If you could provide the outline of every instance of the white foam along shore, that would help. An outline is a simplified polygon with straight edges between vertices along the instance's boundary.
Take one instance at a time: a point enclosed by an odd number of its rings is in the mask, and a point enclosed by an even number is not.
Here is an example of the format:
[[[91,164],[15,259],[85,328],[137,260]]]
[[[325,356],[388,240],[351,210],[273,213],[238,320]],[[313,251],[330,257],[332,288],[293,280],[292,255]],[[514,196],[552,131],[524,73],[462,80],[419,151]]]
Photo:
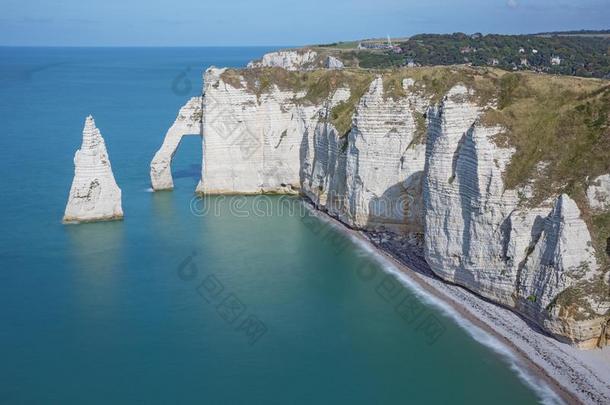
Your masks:
[[[531,325],[513,312],[483,299],[462,287],[447,283],[403,263],[396,256],[372,243],[365,233],[351,229],[330,216],[311,207],[309,203],[304,203],[314,215],[348,237],[368,255],[372,256],[386,272],[395,275],[400,282],[419,296],[422,300],[438,309],[445,315],[451,318],[471,336],[480,343],[488,347],[502,357],[517,374],[521,380],[535,392],[543,404],[564,403],[610,404],[610,347],[586,351],[578,349],[560,342],[533,329]]]

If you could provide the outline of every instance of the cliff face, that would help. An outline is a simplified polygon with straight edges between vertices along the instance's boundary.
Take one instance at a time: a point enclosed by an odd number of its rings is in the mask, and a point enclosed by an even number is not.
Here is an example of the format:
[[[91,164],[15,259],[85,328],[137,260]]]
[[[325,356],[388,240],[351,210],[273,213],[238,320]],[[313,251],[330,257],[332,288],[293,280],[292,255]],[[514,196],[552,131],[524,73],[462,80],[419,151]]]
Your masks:
[[[300,191],[319,207],[351,227],[369,230],[383,230],[422,239],[425,258],[432,271],[443,279],[462,285],[475,293],[514,309],[559,338],[588,348],[596,344],[609,314],[610,304],[606,253],[600,247],[607,230],[602,220],[607,217],[607,176],[594,177],[586,191],[570,196],[548,176],[545,188],[540,186],[537,172],[551,173],[561,162],[539,162],[535,169],[522,170],[526,145],[510,138],[520,125],[494,116],[509,107],[519,88],[502,78],[451,70],[402,72],[379,75],[328,70],[322,76],[281,70],[230,72],[213,68],[206,71],[202,111],[202,133],[205,139],[202,179],[196,190],[205,193],[293,193]],[[529,172],[529,176],[515,181],[515,173]],[[537,91],[533,84],[527,91]]]
[[[310,49],[299,49],[297,50],[286,50],[268,53],[264,55],[261,59],[248,63],[247,68],[277,67],[292,71],[303,70],[310,70],[319,68],[340,69],[344,67],[344,63],[340,59],[325,51],[317,52]]]
[[[510,156],[511,151],[494,148],[490,140],[500,129],[479,127],[475,124],[483,108],[468,100],[468,89],[462,86],[453,87],[441,104],[430,109],[426,162],[426,174],[424,182],[425,232],[426,259],[433,270],[443,278],[468,287],[476,291],[504,302],[508,300],[514,289],[514,280],[506,279],[503,272],[506,241],[502,239],[501,223],[516,205],[515,193],[504,194],[501,176],[502,167]]]
[[[114,178],[104,140],[96,126],[92,116],[87,116],[85,123],[81,148],[74,155],[75,172],[63,220],[67,222],[112,220],[124,218],[121,203],[121,191]]]
[[[318,53],[311,50],[284,50],[265,54],[259,61],[253,61],[248,64],[248,68],[265,67],[277,67],[289,70],[300,70],[309,68],[322,67],[321,65],[316,66],[316,62],[319,62]]]
[[[377,77],[372,82],[368,90],[360,100],[356,108],[351,129],[347,138],[348,146],[347,150],[346,175],[347,184],[346,189],[347,211],[353,225],[360,228],[377,228],[381,226],[396,232],[422,232],[421,184],[424,164],[425,147],[417,137],[416,115],[423,115],[427,101],[423,95],[409,92],[413,82],[407,79],[399,83],[406,95],[396,100],[384,96],[383,81],[381,77]]]
[[[300,172],[302,157],[305,152],[302,145],[304,134],[314,129],[317,114],[323,109],[323,105],[300,106],[293,101],[296,95],[293,91],[280,90],[276,85],[261,95],[254,94],[246,88],[236,88],[222,80],[221,75],[225,70],[211,68],[206,73],[202,128],[205,140],[202,181],[197,187],[198,192],[214,194],[225,193],[252,193],[271,192],[282,193],[298,190],[300,182]]]
[[[489,299],[515,309],[534,320],[550,332],[588,346],[596,345],[610,297],[599,298],[594,305],[572,306],[572,303],[558,304],[556,300],[560,294],[582,283],[590,282],[601,275],[588,229],[575,202],[564,194],[537,207],[525,208],[520,205],[517,190],[506,189],[502,176],[515,150],[497,146],[492,139],[505,129],[498,127],[487,127],[480,124],[482,108],[467,100],[468,88],[456,85],[441,104],[430,109],[430,116],[424,182],[425,242],[425,257],[432,270],[444,279],[461,285]],[[573,312],[573,317],[562,316],[564,312]]]

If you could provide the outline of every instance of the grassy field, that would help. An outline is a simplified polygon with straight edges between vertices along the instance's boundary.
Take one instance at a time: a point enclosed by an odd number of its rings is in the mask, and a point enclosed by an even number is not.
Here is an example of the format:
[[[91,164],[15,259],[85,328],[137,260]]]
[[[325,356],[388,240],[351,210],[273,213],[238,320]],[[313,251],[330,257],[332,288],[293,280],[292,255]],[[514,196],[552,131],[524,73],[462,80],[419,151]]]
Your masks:
[[[343,50],[348,49],[355,49],[358,47],[359,41],[347,41],[345,42],[342,41],[338,42],[326,44],[314,45],[312,47],[322,48],[337,49]]]

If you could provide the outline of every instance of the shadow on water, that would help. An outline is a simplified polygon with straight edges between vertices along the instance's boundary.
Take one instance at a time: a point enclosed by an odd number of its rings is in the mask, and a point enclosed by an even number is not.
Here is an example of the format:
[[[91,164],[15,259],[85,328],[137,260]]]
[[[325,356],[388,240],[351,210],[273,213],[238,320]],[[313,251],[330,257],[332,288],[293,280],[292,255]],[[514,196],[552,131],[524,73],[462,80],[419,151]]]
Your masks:
[[[201,173],[201,164],[192,164],[185,168],[174,171],[173,176],[174,179],[185,178],[190,178],[197,181],[200,179]]]
[[[183,137],[177,147],[171,162],[172,177],[174,180],[174,188],[182,187],[187,184],[193,183],[196,185],[201,178],[202,168],[202,136],[197,136],[188,135]],[[194,185],[192,189],[194,190]]]

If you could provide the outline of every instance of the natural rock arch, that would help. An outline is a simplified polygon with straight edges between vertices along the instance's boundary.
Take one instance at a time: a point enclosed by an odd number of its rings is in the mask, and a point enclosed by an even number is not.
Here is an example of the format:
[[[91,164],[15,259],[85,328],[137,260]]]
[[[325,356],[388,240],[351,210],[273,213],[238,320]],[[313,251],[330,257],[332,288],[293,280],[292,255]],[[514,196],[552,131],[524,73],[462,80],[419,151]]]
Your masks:
[[[202,136],[202,96],[192,98],[181,108],[175,121],[166,134],[162,145],[155,155],[150,166],[150,175],[152,187],[154,191],[173,189],[173,181],[171,171],[171,162],[178,148],[183,136],[190,135]]]

